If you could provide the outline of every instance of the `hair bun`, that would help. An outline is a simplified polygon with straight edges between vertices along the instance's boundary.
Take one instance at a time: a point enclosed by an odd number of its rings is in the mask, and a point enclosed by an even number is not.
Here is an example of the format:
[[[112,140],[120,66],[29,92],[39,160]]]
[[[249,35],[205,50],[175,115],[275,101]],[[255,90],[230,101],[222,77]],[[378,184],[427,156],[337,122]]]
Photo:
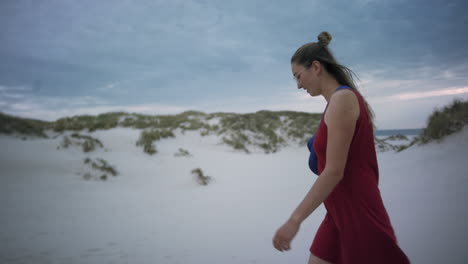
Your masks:
[[[329,44],[332,39],[332,38],[331,34],[325,31],[323,32],[321,32],[318,36],[318,44],[324,47],[325,47]]]

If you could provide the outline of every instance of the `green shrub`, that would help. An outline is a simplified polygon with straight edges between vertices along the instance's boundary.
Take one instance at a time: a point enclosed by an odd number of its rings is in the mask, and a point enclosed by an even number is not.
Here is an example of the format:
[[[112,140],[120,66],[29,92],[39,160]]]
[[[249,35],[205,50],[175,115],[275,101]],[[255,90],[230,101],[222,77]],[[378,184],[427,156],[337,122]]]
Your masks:
[[[221,128],[218,130],[218,134],[230,134],[230,137],[223,137],[223,142],[234,147],[236,149],[241,149],[246,150],[248,145],[255,145],[260,147],[267,153],[276,152],[282,144],[286,143],[286,139],[276,133],[281,133],[288,138],[295,140],[299,140],[301,144],[307,141],[317,128],[322,115],[287,111],[276,112],[268,111],[259,111],[252,114],[234,114],[230,113],[222,114],[217,113],[212,115],[220,118],[220,124]],[[245,139],[239,136],[248,130],[252,136]]]
[[[135,124],[135,118],[129,117],[125,117],[125,118],[120,124],[124,127],[136,127]]]
[[[71,140],[68,136],[64,136],[63,139],[58,148],[67,148],[70,146],[81,146],[84,153],[85,152],[89,152],[93,151],[98,147],[102,148],[104,147],[101,141],[97,139],[90,136],[85,135],[81,135],[77,133],[73,133],[71,136]]]
[[[0,133],[5,134],[12,134],[16,133],[24,135],[35,136],[45,138],[48,136],[43,131],[52,123],[43,121],[16,117],[2,113],[0,111]]]
[[[377,153],[378,152],[383,152],[391,150],[396,150],[396,147],[393,145],[387,142],[387,139],[380,139],[376,137],[374,137],[374,141]]]
[[[400,134],[395,134],[397,135],[392,135],[387,137],[386,140],[407,140],[405,141],[409,140],[407,136]]]
[[[289,111],[287,112],[283,112],[283,116],[285,116],[288,121],[286,132],[287,136],[300,141],[300,144],[305,144],[308,140],[316,131],[320,122],[322,115],[320,114],[313,114],[298,112],[293,112]]]
[[[81,135],[77,133],[74,133],[70,136],[72,137],[80,140],[80,139],[85,141],[83,142],[79,142],[79,145],[81,145],[84,152],[89,152],[95,150],[96,146],[98,146],[102,148],[104,147],[101,141],[97,139],[90,136],[85,135]]]
[[[53,129],[55,132],[72,131],[80,131],[85,129],[89,127],[89,126],[93,121],[94,116],[86,115],[82,115],[84,116],[79,116],[67,117],[59,119],[53,123]]]
[[[175,137],[172,131],[168,130],[159,130],[153,129],[149,131],[143,131],[140,136],[140,137],[136,143],[136,146],[143,146],[143,151],[151,155],[157,153],[156,147],[154,146],[153,142],[157,141],[163,138]]]
[[[263,131],[263,132],[266,137],[266,139],[268,143],[264,143],[259,146],[264,149],[265,153],[269,153],[278,151],[279,145],[285,142],[285,141],[282,137],[278,136],[277,135],[274,131],[270,130],[268,130]]]
[[[157,153],[154,142],[165,137],[173,136],[172,131],[179,128],[182,133],[195,130],[199,131],[201,136],[216,134],[222,138],[222,142],[231,146],[235,149],[243,150],[248,153],[250,145],[262,148],[267,153],[276,152],[289,140],[299,141],[300,144],[305,144],[318,127],[321,115],[289,111],[259,111],[255,113],[242,114],[228,113],[215,113],[207,114],[196,111],[188,111],[175,115],[164,115],[152,116],[133,113],[131,114],[120,112],[102,114],[95,116],[87,115],[62,118],[45,126],[58,132],[69,131],[80,131],[84,130],[93,131],[100,129],[109,129],[120,126],[129,127],[146,130],[140,136],[136,146],[142,146],[145,152],[151,154]],[[98,143],[92,140],[81,143],[85,151],[91,151]],[[219,123],[215,125],[208,124],[211,119],[219,119]],[[146,129],[151,129],[149,133]]]
[[[242,150],[246,152],[247,153],[249,153],[249,151],[246,146],[246,144],[250,143],[247,136],[239,132],[238,132],[230,135],[230,138],[224,137],[222,139],[223,143],[224,143],[231,146],[235,149],[238,150]]]
[[[93,169],[97,171],[97,175],[95,175],[89,172],[86,172],[82,177],[86,180],[97,180],[106,181],[108,178],[108,174],[112,175],[113,176],[117,176],[118,174],[117,170],[112,166],[107,163],[104,159],[100,159],[100,158],[93,160],[89,158],[86,158],[83,163],[88,165]],[[96,176],[99,175],[101,176]]]
[[[107,113],[98,115],[93,121],[92,123],[88,124],[88,129],[91,133],[92,132],[96,130],[106,130],[114,128],[118,126],[120,118],[126,115],[125,113],[119,112],[117,113]]]
[[[103,159],[96,159],[98,160],[94,161],[91,160],[90,164],[92,168],[103,172],[109,173],[114,176],[117,176],[118,174],[118,173],[115,168],[110,165]],[[89,162],[87,163],[86,162],[84,163],[89,164]]]
[[[192,156],[189,151],[181,148],[179,148],[177,153],[174,154],[174,156],[179,157],[190,157]]]
[[[420,135],[420,139],[422,143],[426,143],[432,141],[439,141],[446,136],[461,130],[464,126],[468,124],[468,100],[464,101],[460,99],[455,99],[451,104],[441,109],[435,109],[433,113],[429,117],[427,123],[427,127],[423,129]]]
[[[151,143],[152,144],[147,144],[143,145],[143,150],[146,154],[147,153],[151,155],[156,154],[157,152],[155,145]]]
[[[119,120],[128,114],[121,112],[116,112],[114,113],[106,113],[95,116],[87,115],[68,117],[63,118],[59,119],[52,124],[53,130],[57,132],[61,132],[69,130],[74,131],[80,131],[86,129],[90,132],[97,130],[105,130],[114,128],[119,125]]]
[[[60,147],[64,148],[68,148],[69,146],[73,144],[69,137],[68,136],[64,136],[60,145]]]
[[[93,161],[92,166],[94,168],[100,170],[104,172],[107,172],[114,176],[117,176],[118,174],[118,173],[115,168],[111,166],[103,159],[98,159],[98,162],[100,163],[94,163]]]
[[[209,182],[213,179],[209,176],[205,176],[200,168],[195,168],[197,169],[194,169],[190,172],[196,176],[196,181],[201,185],[205,185],[205,186],[209,184]]]
[[[412,142],[413,143],[401,145],[396,146],[395,150],[396,152],[400,152],[407,149],[413,145],[415,144]]]
[[[408,144],[396,145],[389,143],[388,141],[400,140],[404,140],[409,141],[408,137],[400,134],[396,134],[398,135],[393,135],[380,139],[376,137],[374,137],[374,141],[376,149],[376,151],[380,152],[391,151],[389,150],[398,152],[402,151],[406,149],[414,144],[414,141]]]

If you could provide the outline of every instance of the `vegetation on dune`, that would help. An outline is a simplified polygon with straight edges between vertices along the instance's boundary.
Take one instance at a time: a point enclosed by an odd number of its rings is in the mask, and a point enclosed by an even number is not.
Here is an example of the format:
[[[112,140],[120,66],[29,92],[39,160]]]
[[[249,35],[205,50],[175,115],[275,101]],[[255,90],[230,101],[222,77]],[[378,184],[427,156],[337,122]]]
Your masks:
[[[234,133],[228,137],[224,137],[222,138],[222,142],[232,147],[236,150],[241,150],[247,153],[249,153],[250,152],[246,146],[246,144],[247,144],[251,143],[246,135],[243,134],[239,132],[238,133]]]
[[[102,148],[104,147],[102,143],[99,139],[94,138],[90,136],[85,135],[81,135],[77,133],[74,133],[70,136],[73,138],[80,139],[78,140],[83,140],[82,145],[83,150],[84,152],[88,152],[92,151],[96,149],[96,146]]]
[[[188,111],[177,115],[146,116],[142,115],[133,115],[133,119],[128,117],[122,120],[124,125],[139,128],[153,128],[152,132],[143,132],[137,143],[138,146],[143,146],[145,153],[152,154],[158,153],[153,143],[161,138],[170,137],[174,136],[173,131],[179,128],[182,133],[186,131],[200,131],[200,136],[206,136],[211,134],[215,134],[222,137],[222,143],[229,145],[234,149],[250,153],[249,147],[259,147],[266,153],[277,152],[281,146],[286,144],[287,139],[299,141],[303,145],[317,128],[321,115],[287,111],[280,112],[262,111],[255,113],[246,114],[224,113],[217,113],[207,114],[200,112],[192,111]],[[218,123],[209,125],[209,122],[214,119],[218,119]],[[163,131],[166,136],[158,135],[157,131]]]
[[[153,128],[173,130],[179,128],[183,130],[196,130],[208,126],[200,120],[207,115],[205,113],[193,111],[188,111],[175,115],[165,115],[153,116],[133,113],[117,112],[101,114],[96,116],[86,115],[61,118],[50,125],[52,129],[57,132],[61,132],[69,130],[74,131],[87,130],[91,132],[97,130],[105,130],[117,127],[130,127],[140,129],[148,129]]]
[[[447,136],[461,130],[464,126],[468,124],[468,100],[455,99],[452,103],[440,109],[435,109],[433,113],[429,117],[427,123],[427,127],[423,129],[419,137],[420,143],[425,143],[433,141],[439,141],[446,136]]]
[[[175,153],[174,156],[179,157],[192,157],[192,155],[189,151],[182,148],[180,148],[179,147],[178,152]]]
[[[162,138],[173,137],[176,129],[183,133],[187,131],[199,131],[201,136],[216,135],[221,138],[221,142],[230,146],[234,149],[249,153],[252,147],[261,149],[266,153],[276,152],[289,141],[294,141],[304,144],[317,128],[321,115],[289,111],[274,112],[270,111],[262,111],[247,114],[225,113],[217,113],[207,114],[196,111],[188,111],[175,115],[161,115],[153,116],[140,114],[119,112],[101,114],[96,116],[86,115],[61,118],[54,122],[44,122],[39,125],[34,123],[29,130],[37,129],[41,131],[48,129],[60,133],[66,131],[81,131],[86,130],[90,132],[111,129],[117,127],[126,127],[144,130],[136,144],[143,147],[144,152],[151,154],[157,153],[154,142]],[[66,138],[64,144],[71,144],[71,138]],[[86,146],[93,141],[87,141]],[[12,129],[12,131],[19,131],[19,129]],[[22,121],[24,119],[16,118]]]
[[[407,136],[399,134],[395,134],[397,135],[392,135],[387,137],[385,140],[409,140]]]
[[[300,112],[285,111],[283,112],[279,112],[280,115],[286,117],[289,123],[287,125],[287,136],[300,140],[302,144],[306,144],[310,137],[315,133],[318,128],[322,115],[322,114],[313,113],[315,114]]]
[[[459,131],[468,124],[468,100],[454,99],[450,104],[440,109],[435,109],[432,114],[428,118],[426,128],[423,129],[420,134],[413,139],[410,143],[405,145],[391,146],[391,144],[379,142],[377,146],[381,148],[389,148],[399,152],[404,150],[416,144],[424,144],[435,141],[440,142],[445,137]],[[394,138],[386,138],[392,140]],[[376,138],[376,145],[378,142]]]
[[[259,111],[259,112],[248,114],[228,114],[221,116],[220,124],[221,128],[217,134],[225,134],[228,136],[223,138],[223,142],[231,146],[235,149],[242,150],[249,153],[248,145],[259,147],[266,153],[270,153],[278,151],[281,146],[286,144],[286,139],[299,141],[300,144],[304,144],[316,130],[318,126],[321,114],[314,114],[286,111],[277,112],[267,111]]]
[[[108,174],[112,175],[113,176],[117,176],[118,174],[117,170],[112,166],[108,164],[106,160],[98,158],[98,159],[93,160],[89,158],[86,158],[83,163],[89,165],[91,169],[93,169],[98,172],[98,175],[92,174],[94,173],[88,172],[84,173],[83,178],[86,180],[100,180],[104,181],[108,179]]]
[[[308,139],[316,132],[322,115],[301,112],[285,111],[259,111],[255,113],[240,114],[232,113],[215,113],[207,114],[195,111],[187,111],[176,115],[157,115],[153,116],[140,114],[119,112],[101,114],[96,116],[86,115],[61,118],[54,122],[47,122],[38,120],[21,118],[0,113],[0,134],[12,134],[24,136],[31,136],[47,138],[46,132],[51,130],[57,132],[76,131],[70,135],[65,135],[58,148],[67,148],[71,146],[78,146],[86,153],[104,147],[101,141],[90,136],[77,133],[84,130],[90,132],[121,127],[141,129],[141,133],[135,145],[143,148],[144,152],[150,155],[157,153],[155,142],[168,138],[175,137],[175,132],[198,131],[201,136],[215,135],[225,144],[236,150],[248,153],[259,149],[266,153],[275,153],[288,144],[306,144]],[[393,145],[391,141],[409,141],[408,137],[401,135],[396,135],[383,138],[375,138],[376,151],[402,151],[416,144],[422,144],[434,141],[438,141],[447,136],[460,130],[468,124],[468,100],[456,99],[451,104],[439,109],[435,109],[428,119],[426,128],[408,144],[398,145]],[[94,159],[86,158],[84,162],[88,167],[86,173],[81,173],[84,179],[105,181],[110,176],[115,176],[119,173],[115,168],[102,159]],[[199,185],[208,185],[212,180],[211,176],[206,176],[199,167],[191,171]],[[187,150],[180,148],[173,156],[180,157],[192,157],[191,153]]]
[[[151,155],[157,153],[155,142],[164,138],[175,137],[174,132],[199,131],[201,136],[214,135],[218,136],[223,144],[230,145],[233,149],[249,153],[254,149],[259,149],[266,153],[275,153],[282,147],[295,142],[304,146],[307,141],[317,129],[322,115],[290,111],[259,111],[255,113],[240,114],[232,113],[214,113],[208,114],[197,111],[187,111],[176,115],[146,115],[133,113],[117,112],[101,114],[96,116],[86,115],[61,118],[54,122],[50,122],[16,117],[0,113],[0,133],[27,135],[42,137],[47,137],[44,131],[51,130],[56,132],[89,130],[89,132],[122,127],[134,128],[143,130],[136,144],[143,147],[143,151]],[[406,140],[402,136],[375,141],[378,150],[383,151],[390,150],[401,151],[415,144],[439,141],[444,137],[462,129],[468,122],[468,100],[457,99],[444,108],[435,110],[428,119],[427,126],[416,138],[407,145],[394,146],[385,141],[390,140]],[[76,133],[64,138],[61,147],[67,147],[73,144],[83,146],[83,151],[88,152],[98,147],[103,147],[100,141],[88,136],[83,136]],[[183,156],[187,154],[182,151],[178,155]]]
[[[106,113],[95,116],[87,115],[68,117],[63,118],[59,119],[52,123],[51,127],[55,132],[72,131],[79,131],[87,129],[90,133],[96,130],[103,130],[115,128],[119,125],[119,121],[122,115],[123,116],[127,114],[123,112],[115,112],[113,113]]]
[[[374,141],[376,149],[377,152],[381,152],[390,151],[390,150],[399,152],[410,146],[408,145],[394,145],[388,142],[389,141],[399,140],[400,141],[406,141],[410,140],[406,136],[402,135],[394,135],[384,138],[380,139],[376,137],[374,137]]]
[[[42,121],[33,119],[29,119],[11,116],[0,112],[0,134],[13,134],[15,133],[23,135],[34,136],[45,138],[48,136],[43,131],[49,126],[50,122]]]
[[[207,185],[212,181],[212,177],[204,175],[203,170],[202,172],[201,168],[196,168],[191,171],[191,173],[196,176],[196,180],[198,184],[206,186]]]
[[[170,130],[161,130],[154,129],[147,131],[143,131],[140,136],[140,137],[136,143],[136,146],[142,146],[144,152],[149,154],[152,155],[157,153],[157,150],[154,144],[154,142],[164,138],[175,137],[172,131]]]
[[[97,147],[101,148],[105,147],[104,146],[100,140],[92,137],[91,136],[83,135],[77,133],[73,133],[70,137],[66,136],[64,136],[62,141],[58,149],[63,148],[67,148],[71,146],[81,146],[84,153],[85,152],[89,152],[94,151]]]

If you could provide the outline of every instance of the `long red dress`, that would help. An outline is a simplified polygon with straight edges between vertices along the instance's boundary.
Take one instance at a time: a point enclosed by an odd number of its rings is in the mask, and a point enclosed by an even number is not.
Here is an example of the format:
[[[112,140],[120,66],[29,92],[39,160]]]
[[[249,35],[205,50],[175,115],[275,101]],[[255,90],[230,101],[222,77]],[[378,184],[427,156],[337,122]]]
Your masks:
[[[392,264],[409,263],[408,259],[397,243],[396,237],[382,200],[378,186],[379,174],[374,141],[373,128],[369,120],[365,103],[359,92],[346,86],[342,86],[337,89],[351,89],[355,94],[359,102],[360,113],[350,147],[344,173],[344,176],[324,202],[327,212],[326,216],[318,230],[310,249],[311,253],[320,258],[333,263],[354,264]],[[319,175],[324,170],[326,163],[327,127],[324,121],[325,111],[313,143],[317,157]]]

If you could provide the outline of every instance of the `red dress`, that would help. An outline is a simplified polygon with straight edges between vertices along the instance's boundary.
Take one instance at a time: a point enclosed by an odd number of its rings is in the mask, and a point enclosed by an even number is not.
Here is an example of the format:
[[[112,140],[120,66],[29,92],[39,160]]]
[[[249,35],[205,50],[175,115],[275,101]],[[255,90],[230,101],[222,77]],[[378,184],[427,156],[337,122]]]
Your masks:
[[[350,89],[355,93],[359,102],[360,113],[350,147],[344,173],[344,176],[324,202],[327,212],[326,216],[318,230],[310,249],[311,253],[320,258],[333,263],[354,264],[391,264],[409,263],[408,258],[398,245],[390,220],[383,203],[378,186],[379,174],[374,142],[373,129],[369,119],[364,101],[361,95],[353,89],[341,86]],[[319,174],[324,170],[326,163],[327,127],[324,121],[324,113],[314,140],[314,147],[317,157]]]

